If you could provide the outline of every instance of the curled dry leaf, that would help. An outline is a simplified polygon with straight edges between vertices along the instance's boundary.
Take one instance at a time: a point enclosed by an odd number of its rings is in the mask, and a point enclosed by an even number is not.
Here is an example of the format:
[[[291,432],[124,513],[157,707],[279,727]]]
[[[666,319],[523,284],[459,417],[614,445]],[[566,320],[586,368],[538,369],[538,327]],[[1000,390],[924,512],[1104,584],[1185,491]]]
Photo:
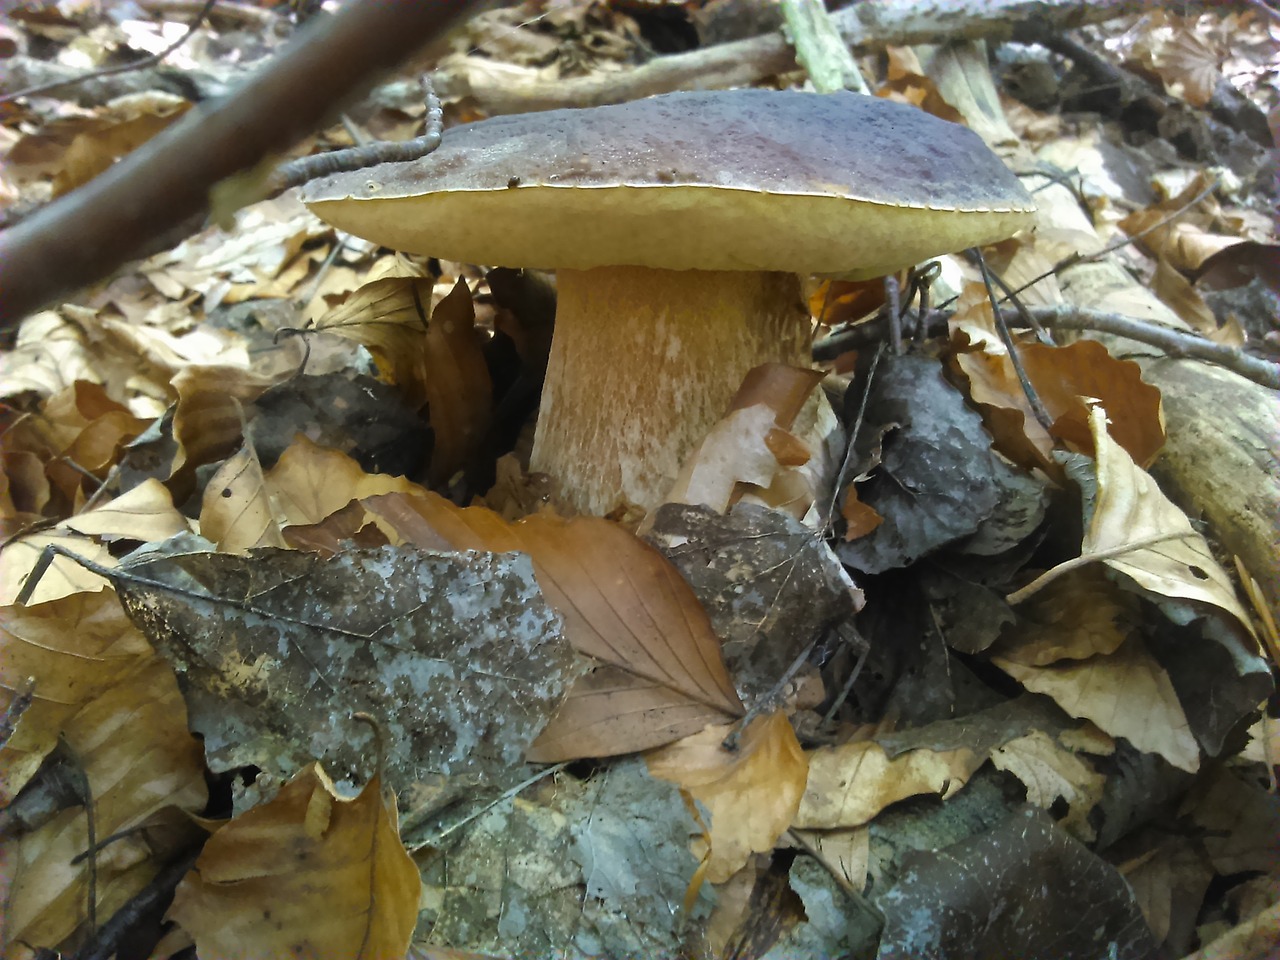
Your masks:
[[[1028,666],[1003,657],[993,657],[994,663],[1032,692],[1046,694],[1070,715],[1087,719],[1112,736],[1123,737],[1140,750],[1158,754],[1174,766],[1192,773],[1199,768],[1199,747],[1168,675],[1137,637],[1132,635],[1114,652],[1080,661],[1065,660],[1044,668]]]
[[[724,417],[714,425],[696,451],[687,458],[663,503],[704,504],[720,514],[749,492],[755,499],[800,517],[805,515],[817,494],[817,483],[812,469],[804,471],[816,451],[803,439],[790,432],[823,375],[818,371],[771,362],[749,370]],[[652,522],[652,511],[641,532]]]
[[[354,800],[341,799],[318,763],[300,772],[272,801],[242,814],[211,836],[195,866],[179,886],[167,916],[193,935],[200,957],[215,960],[247,957],[247,944],[257,956],[338,956],[360,960],[387,960],[405,956],[417,918],[420,881],[418,869],[400,841],[395,798],[375,776]]]
[[[770,851],[780,835],[791,825],[803,796],[808,773],[808,761],[784,712],[776,712],[753,721],[744,731],[737,751],[730,752],[721,745],[733,727],[716,725],[647,755],[649,774],[676,783],[710,811],[710,849],[705,876],[713,883],[722,883],[745,865],[752,854]]]
[[[413,497],[394,494],[370,498],[366,504],[371,513],[406,542],[429,549],[521,551],[529,554],[539,586],[548,603],[564,620],[566,636],[576,650],[601,664],[576,683],[562,709],[532,748],[530,758],[545,762],[576,757],[616,755],[659,746],[740,714],[743,710],[721,657],[720,643],[696,597],[677,571],[660,553],[616,524],[599,518],[534,515],[512,524],[486,508],[458,508],[436,495]]]
[[[1082,398],[1097,398],[1112,415],[1111,436],[1140,464],[1149,464],[1164,444],[1164,427],[1159,390],[1143,381],[1138,363],[1114,359],[1097,341],[1083,340],[1062,348],[1030,343],[1017,347],[1024,368],[1054,425],[1048,432],[1035,419],[1008,356],[974,352],[957,354],[954,362],[968,379],[971,398],[984,410],[984,419],[1000,451],[1024,467],[1039,467],[1053,477],[1062,478],[1062,469],[1050,455],[1061,439],[1069,442],[1080,452],[1092,453],[1093,447],[1088,420],[1088,408]]]
[[[921,749],[911,750],[890,758],[882,746],[869,740],[809,751],[809,781],[794,822],[795,827],[814,829],[848,828],[868,823],[891,804],[911,796],[933,794],[945,799],[959,791],[986,758],[967,748],[944,751]]]

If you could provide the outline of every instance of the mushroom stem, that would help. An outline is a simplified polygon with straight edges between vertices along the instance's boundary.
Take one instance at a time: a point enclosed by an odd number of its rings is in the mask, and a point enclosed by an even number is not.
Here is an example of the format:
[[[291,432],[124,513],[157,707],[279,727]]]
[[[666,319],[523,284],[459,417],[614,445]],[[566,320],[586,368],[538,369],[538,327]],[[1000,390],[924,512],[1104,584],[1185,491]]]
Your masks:
[[[724,412],[747,371],[766,361],[807,365],[811,331],[795,274],[764,272],[678,271],[625,266],[557,271],[557,318],[531,461],[531,469],[550,475],[562,499],[584,514],[604,515],[624,502],[648,509],[660,502],[682,462]]]

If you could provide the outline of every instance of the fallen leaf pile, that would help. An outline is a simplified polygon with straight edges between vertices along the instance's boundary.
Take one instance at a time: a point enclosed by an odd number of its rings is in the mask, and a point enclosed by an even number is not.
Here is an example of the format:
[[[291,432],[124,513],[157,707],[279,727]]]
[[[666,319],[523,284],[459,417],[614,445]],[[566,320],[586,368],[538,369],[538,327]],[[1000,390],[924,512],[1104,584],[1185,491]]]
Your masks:
[[[1280,938],[1280,736],[1273,718],[1275,619],[1267,605],[1276,570],[1247,570],[1152,477],[1171,430],[1145,360],[1093,338],[1000,336],[977,269],[957,259],[930,273],[955,301],[921,321],[923,346],[842,350],[825,371],[773,364],[753,369],[653,511],[611,518],[560,515],[547,478],[527,474],[530,427],[549,347],[555,285],[545,275],[404,257],[336,236],[289,195],[247,207],[64,305],[27,318],[0,364],[0,883],[3,956],[236,957],[1043,957],[1264,956]],[[1093,229],[1135,239],[1126,261],[1188,325],[1221,344],[1258,340],[1242,323],[1224,323],[1216,293],[1275,257],[1271,226],[1222,196],[1219,173],[1170,173],[1137,202],[1099,172],[1100,135],[1065,142],[1060,115],[1012,103],[982,134],[997,144],[1048,142],[1085,172]],[[0,112],[0,208],[15,215],[94,177],[244,69],[215,52],[225,31],[248,59],[267,53],[295,4],[223,4],[183,53],[190,89],[25,98]],[[487,87],[622,73],[657,43],[681,44],[656,24],[707,22],[721,5],[575,1],[516,5],[482,14],[451,40],[440,84],[450,121],[478,116]],[[1205,108],[1232,54],[1227,20],[1257,53],[1264,21],[1235,13],[1193,21],[1155,10],[1102,45],[1170,97]],[[163,45],[175,25],[64,1],[0,24],[0,53],[16,71],[103,62]],[[1102,249],[1097,233],[1050,224],[986,252],[1010,285],[1030,284],[1068,252]],[[936,78],[939,52],[891,47],[882,93],[960,119]],[[817,328],[857,323],[885,305],[884,284],[830,280],[808,303]],[[357,113],[372,134],[414,136],[423,112],[386,87]],[[1072,293],[1051,276],[1021,294],[1029,306],[1064,304]]]

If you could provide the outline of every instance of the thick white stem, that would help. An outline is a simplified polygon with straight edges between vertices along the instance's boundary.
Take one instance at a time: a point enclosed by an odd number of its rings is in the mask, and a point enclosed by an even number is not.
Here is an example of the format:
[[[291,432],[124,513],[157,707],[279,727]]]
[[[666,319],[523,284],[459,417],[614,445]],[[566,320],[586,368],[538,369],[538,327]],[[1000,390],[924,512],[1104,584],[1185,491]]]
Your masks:
[[[684,459],[721,415],[749,369],[764,362],[809,363],[810,329],[797,278],[793,274],[659,270],[637,267],[610,267],[581,271],[559,270],[557,319],[532,457],[531,469],[550,475],[561,498],[583,513],[602,515],[627,502],[647,509],[659,502]]]

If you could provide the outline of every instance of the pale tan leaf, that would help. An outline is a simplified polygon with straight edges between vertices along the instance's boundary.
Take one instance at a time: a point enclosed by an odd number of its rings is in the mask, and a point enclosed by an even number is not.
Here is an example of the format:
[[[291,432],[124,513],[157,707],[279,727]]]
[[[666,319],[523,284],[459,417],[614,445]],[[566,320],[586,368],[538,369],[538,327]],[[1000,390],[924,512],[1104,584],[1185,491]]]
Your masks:
[[[809,777],[806,790],[793,825],[800,828],[823,829],[855,827],[869,822],[891,804],[911,796],[931,794],[946,798],[955,794],[986,759],[967,749],[939,752],[922,749],[910,750],[890,759],[884,749],[873,741],[862,741],[833,747],[825,747],[809,752]]]
[[[426,493],[422,487],[403,477],[368,473],[352,458],[341,452],[319,446],[300,434],[283,453],[266,478],[266,484],[282,526],[319,523],[346,507],[350,501],[385,493],[398,492],[417,494]]]
[[[1253,637],[1253,629],[1249,617],[1237,599],[1230,578],[1213,556],[1209,545],[1180,510],[1166,498],[1150,475],[1136,465],[1126,451],[1108,436],[1106,413],[1098,406],[1090,411],[1090,425],[1095,442],[1097,489],[1092,518],[1084,536],[1080,556],[1058,565],[1007,598],[1009,603],[1021,603],[1054,580],[1090,563],[1102,562],[1156,596],[1206,603],[1228,613]]]
[[[84,535],[145,541],[159,541],[191,529],[188,521],[174,505],[168,489],[156,479],[148,478],[139,485],[101,506],[69,518],[58,526]]]
[[[1249,618],[1240,605],[1227,572],[1216,562],[1204,537],[1194,530],[1184,513],[1166,498],[1154,481],[1107,432],[1107,414],[1097,406],[1091,411],[1090,424],[1096,447],[1098,490],[1094,513],[1082,545],[1082,555],[1101,557],[1106,564],[1155,594],[1207,603],[1227,612],[1252,634]],[[1150,546],[1135,547],[1146,540]]]
[[[711,846],[705,874],[712,883],[722,883],[745,865],[752,854],[770,851],[794,818],[804,792],[808,771],[808,762],[784,713],[778,712],[755,719],[743,732],[738,751],[726,751],[721,744],[733,726],[714,726],[646,755],[650,775],[674,782],[705,806],[711,815],[710,830]]]
[[[1095,829],[1089,824],[1088,815],[1101,799],[1106,779],[1072,752],[1061,747],[1046,732],[1037,730],[1027,735],[1010,741],[994,749],[990,758],[996,767],[1016,776],[1026,787],[1028,802],[1047,810],[1060,798],[1069,805],[1069,812],[1058,821],[1082,840],[1091,841],[1095,838]]]
[[[33,698],[14,733],[0,753],[0,805],[7,803],[29,778],[45,755],[52,749],[69,718],[153,654],[148,643],[123,613],[114,593],[81,594],[34,606],[4,608],[0,617],[0,708],[8,703],[31,682]]]
[[[270,801],[239,816],[211,837],[195,866],[179,886],[168,916],[192,934],[202,960],[245,960],[267,956],[343,957],[352,960],[398,960],[406,955],[417,918],[420,881],[418,870],[400,841],[395,800],[375,775],[355,800],[341,800],[318,764],[303,770]]]
[[[105,567],[114,567],[117,563],[106,547],[84,537],[56,529],[22,536],[0,545],[0,605],[14,604],[39,561],[46,546],[57,545],[84,559]],[[98,592],[107,587],[107,581],[86,569],[71,557],[57,555],[43,572],[27,603],[34,604],[50,602],[77,594]]]
[[[1138,598],[1110,581],[1099,567],[1093,566],[1072,571],[1047,586],[1019,609],[1020,620],[1016,630],[1007,630],[998,652],[1007,659],[1030,666],[1046,666],[1061,660],[1084,660],[1095,655],[1113,653],[1142,620]]]
[[[1194,773],[1199,767],[1199,748],[1167,674],[1145,648],[1138,636],[1132,636],[1114,653],[1081,661],[1064,660],[1045,668],[1029,666],[1000,657],[992,657],[993,662],[1029,690],[1052,697],[1062,709],[1073,716],[1089,719],[1109,735],[1125,738],[1139,750],[1156,753],[1178,768]]]
[[[161,809],[172,806],[195,814],[207,805],[203,746],[187,730],[186,708],[170,666],[158,657],[149,657],[137,669],[91,701],[66,723],[64,733],[89,781],[95,809],[95,826],[99,840],[152,822]],[[20,865],[9,904],[8,932],[34,943],[57,944],[72,934],[83,919],[89,864],[58,858],[56,851],[79,842],[83,850],[88,834],[82,807],[21,840],[19,856]],[[152,878],[171,851],[142,836],[137,842],[103,848],[98,857],[99,909],[109,915]],[[201,832],[193,823],[172,837]]]
[[[831,830],[809,830],[793,829],[792,834],[835,876],[855,892],[863,892],[866,888],[870,858],[870,829],[867,825],[852,828]]]
[[[616,524],[600,518],[580,517],[568,520],[549,515],[533,515],[512,525],[486,508],[458,508],[436,495],[413,497],[391,494],[367,499],[366,505],[387,530],[420,547],[527,552],[545,599],[565,621],[565,635],[577,651],[629,675],[623,684],[613,672],[583,677],[544,741],[539,741],[538,755],[545,760],[547,742],[572,743],[565,725],[576,700],[586,704],[583,725],[598,724],[607,713],[598,703],[615,696],[632,721],[645,716],[654,728],[631,722],[609,749],[610,753],[631,752],[668,742],[674,715],[685,709],[677,736],[686,734],[691,714],[722,722],[741,713],[742,708],[723,661],[719,641],[706,614],[680,574],[660,553]],[[587,750],[574,756],[598,755]]]
[[[225,461],[208,483],[204,492],[200,517],[200,529],[202,536],[216,543],[221,552],[242,553],[256,547],[285,547],[281,531],[283,516],[274,500],[254,451],[247,444],[237,453]]]

